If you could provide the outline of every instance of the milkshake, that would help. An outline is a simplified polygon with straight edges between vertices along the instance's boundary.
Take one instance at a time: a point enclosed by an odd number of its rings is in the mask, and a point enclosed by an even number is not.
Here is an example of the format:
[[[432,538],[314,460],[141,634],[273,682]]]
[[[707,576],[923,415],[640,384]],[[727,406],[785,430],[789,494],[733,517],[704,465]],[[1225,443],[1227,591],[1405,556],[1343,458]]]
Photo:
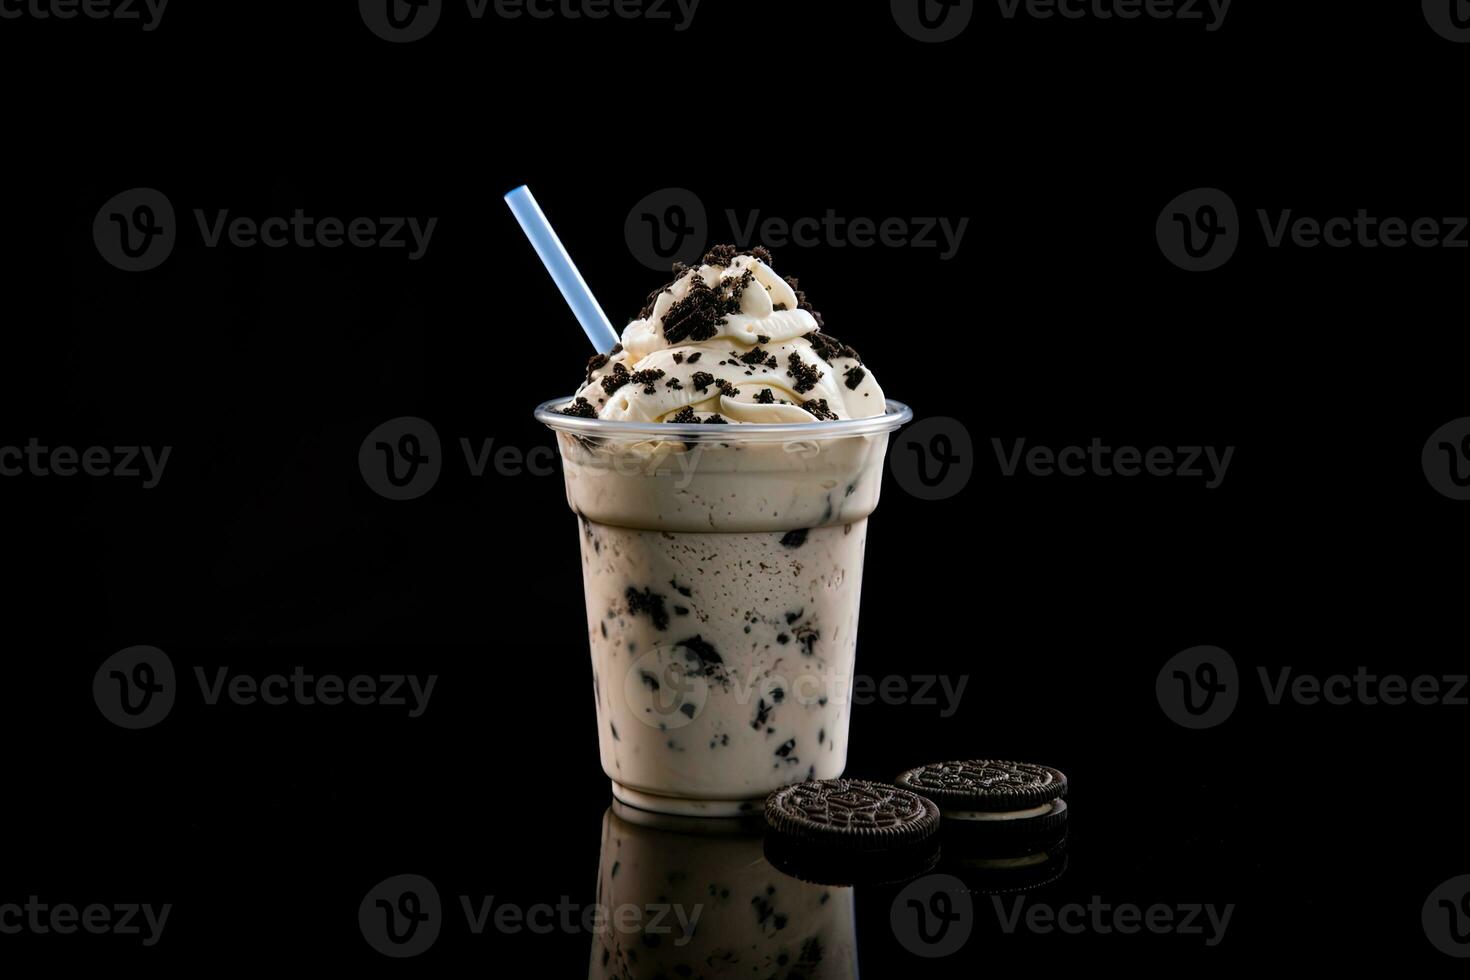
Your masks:
[[[639,909],[641,931],[599,930],[593,942],[589,968],[590,980],[690,977],[769,978],[852,980],[858,976],[853,889],[812,884],[780,873],[763,858],[761,830],[729,820],[698,820],[647,813],[615,803],[604,817],[596,903],[614,916],[619,909]],[[657,933],[648,926],[656,920],[661,924]]]
[[[838,777],[845,764],[867,518],[877,504],[888,434],[912,416],[904,406],[888,402],[856,351],[831,337],[796,282],[778,276],[765,249],[741,253],[728,246],[712,250],[697,268],[676,268],[675,280],[653,294],[610,353],[593,356],[576,396],[543,404],[536,416],[557,432],[570,506],[577,513],[602,765],[619,800],[649,811],[715,816],[755,811],[766,794],[791,782]]]

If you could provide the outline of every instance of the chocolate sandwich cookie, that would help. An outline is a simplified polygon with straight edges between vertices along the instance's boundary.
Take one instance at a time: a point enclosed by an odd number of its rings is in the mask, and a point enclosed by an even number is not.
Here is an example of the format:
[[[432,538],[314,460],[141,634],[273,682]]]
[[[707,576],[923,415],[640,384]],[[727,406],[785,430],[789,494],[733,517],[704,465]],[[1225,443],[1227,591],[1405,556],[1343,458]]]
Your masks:
[[[765,816],[771,831],[767,838],[766,853],[775,866],[797,877],[828,884],[848,884],[901,880],[931,869],[938,860],[937,836],[941,813],[931,800],[897,786],[860,780],[835,779],[800,783],[779,790],[766,799]]]
[[[896,780],[898,786],[922,795],[938,805],[946,821],[993,833],[1045,834],[1063,828],[1067,818],[1067,805],[1062,798],[1067,792],[1067,778],[1061,771],[1046,766],[997,760],[968,760],[927,765],[903,772]]]

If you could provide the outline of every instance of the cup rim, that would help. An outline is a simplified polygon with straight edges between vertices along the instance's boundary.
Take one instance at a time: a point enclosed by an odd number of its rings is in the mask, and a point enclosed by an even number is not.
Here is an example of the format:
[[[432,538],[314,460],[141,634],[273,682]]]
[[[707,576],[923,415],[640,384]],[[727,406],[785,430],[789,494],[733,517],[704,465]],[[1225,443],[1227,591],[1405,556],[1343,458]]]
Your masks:
[[[696,423],[627,422],[562,415],[556,409],[571,402],[575,396],[564,396],[541,403],[534,411],[535,418],[553,430],[591,437],[632,441],[662,441],[738,443],[820,440],[890,433],[913,420],[913,413],[908,405],[891,399],[885,400],[885,411],[882,415],[833,421],[790,423],[741,423],[718,426]]]

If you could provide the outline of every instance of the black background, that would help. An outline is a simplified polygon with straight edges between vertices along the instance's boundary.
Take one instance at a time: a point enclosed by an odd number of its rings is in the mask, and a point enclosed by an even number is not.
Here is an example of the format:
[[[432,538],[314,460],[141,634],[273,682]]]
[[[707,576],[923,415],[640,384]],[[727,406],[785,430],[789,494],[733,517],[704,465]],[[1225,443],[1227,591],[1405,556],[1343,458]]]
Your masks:
[[[1379,961],[1447,972],[1419,925],[1429,890],[1470,868],[1458,805],[1466,707],[1266,706],[1255,671],[1463,673],[1463,506],[1433,491],[1419,463],[1428,434],[1465,410],[1462,251],[1266,248],[1255,211],[1445,217],[1467,212],[1456,95],[1470,52],[1429,31],[1418,5],[1236,4],[1217,33],[1197,23],[1004,20],[986,3],[958,41],[920,45],[897,29],[886,5],[705,1],[687,33],[660,22],[470,21],[455,3],[429,39],[393,46],[369,34],[352,5],[175,4],[154,33],[121,23],[0,21],[7,91],[9,357],[0,444],[172,446],[162,484],[78,477],[0,479],[8,567],[5,858],[0,900],[174,903],[168,930],[152,950],[120,937],[0,936],[0,962],[77,957],[225,971],[299,962],[371,972],[524,963],[557,977],[585,971],[589,936],[469,936],[451,929],[423,959],[390,964],[364,944],[354,916],[365,891],[388,874],[426,874],[445,895],[494,894],[509,902],[592,901],[607,783],[597,764],[574,526],[558,476],[468,476],[457,440],[550,447],[530,408],[574,386],[587,345],[499,197],[529,182],[618,326],[663,279],[630,254],[622,226],[635,201],[666,186],[692,188],[721,228],[724,214],[970,218],[960,250],[777,248],[777,268],[800,277],[833,333],[862,350],[890,396],[962,423],[974,441],[974,478],[958,497],[920,502],[890,480],[870,528],[859,665],[865,675],[969,674],[961,709],[875,704],[855,707],[849,775],[878,778],[937,757],[1017,757],[1061,766],[1072,777],[1072,864],[1037,900],[1237,904],[1223,944],[1176,936],[1002,936],[984,900],[974,936],[957,957],[927,962],[904,952],[887,926],[891,889],[858,892],[861,965],[870,974],[964,975],[983,967],[1175,964],[1207,972],[1283,956],[1328,967]],[[158,728],[128,733],[107,723],[88,694],[100,661],[133,643],[161,646],[180,669],[439,674],[434,701],[415,721],[387,709],[204,707],[188,696]],[[429,253],[204,248],[191,224],[194,207],[262,218],[299,208],[318,215],[439,217]],[[1113,445],[1237,447],[1222,487],[1196,480],[1002,477],[990,440],[1063,446],[1098,437]],[[158,270],[126,275],[99,258],[90,229],[103,201],[138,185],[162,189],[183,219],[179,246]],[[1171,197],[1200,185],[1225,189],[1240,209],[1245,241],[1224,269],[1189,275],[1161,256],[1153,222]],[[449,452],[438,486],[417,501],[390,503],[363,484],[356,451],[369,429],[402,414],[431,420]],[[1201,643],[1231,651],[1246,682],[1241,708],[1219,728],[1186,732],[1159,710],[1154,677],[1172,654]]]

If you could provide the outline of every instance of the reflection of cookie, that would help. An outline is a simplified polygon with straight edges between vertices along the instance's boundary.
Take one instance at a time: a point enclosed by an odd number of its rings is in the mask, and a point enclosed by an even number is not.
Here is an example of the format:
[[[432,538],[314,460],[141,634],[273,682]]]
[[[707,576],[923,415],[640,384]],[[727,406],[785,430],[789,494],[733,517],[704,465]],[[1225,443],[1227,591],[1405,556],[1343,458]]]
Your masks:
[[[887,884],[906,881],[929,872],[939,863],[941,852],[935,838],[895,850],[857,853],[819,846],[773,833],[767,835],[764,847],[764,856],[777,869],[785,874],[813,884],[835,887]]]
[[[982,894],[998,894],[1031,891],[1057,881],[1066,872],[1068,861],[1065,838],[1046,849],[1023,855],[1003,856],[984,856],[952,852],[947,844],[941,869],[959,877],[971,892]]]
[[[1063,772],[1046,766],[994,760],[972,760],[928,765],[904,772],[895,780],[899,786],[921,794],[939,805],[946,819],[991,827],[995,830],[1023,830],[1029,833],[1051,830],[1065,824],[1067,780]]]
[[[922,843],[934,834],[939,824],[939,810],[932,801],[907,790],[890,785],[859,780],[835,779],[794,784],[777,791],[767,799],[765,811],[766,820],[776,833],[789,839],[843,850],[865,852],[892,850]]]

